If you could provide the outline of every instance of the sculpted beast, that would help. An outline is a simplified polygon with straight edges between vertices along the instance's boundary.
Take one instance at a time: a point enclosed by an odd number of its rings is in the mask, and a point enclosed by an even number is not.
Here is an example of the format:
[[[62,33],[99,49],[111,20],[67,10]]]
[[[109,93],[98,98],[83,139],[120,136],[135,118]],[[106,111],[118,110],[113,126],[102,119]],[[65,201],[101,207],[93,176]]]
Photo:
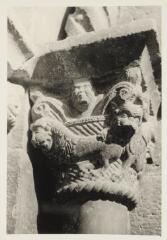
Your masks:
[[[132,202],[136,201],[135,191],[138,177],[140,176],[144,167],[147,145],[151,138],[151,133],[146,131],[148,106],[147,100],[140,89],[127,82],[123,82],[114,86],[107,95],[104,101],[104,105],[102,115],[105,116],[104,125],[104,129],[96,135],[90,136],[78,136],[72,132],[60,121],[50,118],[44,117],[39,119],[31,125],[32,137],[32,143],[35,148],[40,148],[54,166],[66,165],[64,178],[60,180],[64,183],[57,189],[57,193],[63,193],[67,190],[80,192],[84,190],[97,192],[99,191],[113,195],[119,195],[130,198]]]
[[[110,116],[106,120],[108,126],[100,133],[96,135],[87,137],[81,137],[77,136],[72,132],[63,124],[61,122],[51,118],[45,117],[41,118],[31,125],[32,135],[32,142],[35,147],[41,148],[43,152],[48,154],[50,152],[54,152],[57,159],[60,154],[61,156],[61,161],[68,163],[70,162],[70,159],[78,159],[77,161],[85,155],[89,154],[95,151],[99,151],[99,153],[102,157],[104,163],[108,166],[108,163],[120,158],[120,156],[125,150],[125,146],[128,152],[127,144],[136,141],[136,137],[142,138],[146,145],[147,141],[145,132],[142,131],[142,127],[143,121],[146,121],[146,116],[147,112],[145,100],[143,98],[141,91],[134,93],[134,87],[132,88],[131,84],[125,83],[125,87],[122,83],[117,85],[117,92],[115,96],[110,99],[111,94],[109,94],[107,102],[104,107],[104,113],[106,113]],[[132,89],[128,89],[129,85]],[[113,88],[111,92],[113,95]]]

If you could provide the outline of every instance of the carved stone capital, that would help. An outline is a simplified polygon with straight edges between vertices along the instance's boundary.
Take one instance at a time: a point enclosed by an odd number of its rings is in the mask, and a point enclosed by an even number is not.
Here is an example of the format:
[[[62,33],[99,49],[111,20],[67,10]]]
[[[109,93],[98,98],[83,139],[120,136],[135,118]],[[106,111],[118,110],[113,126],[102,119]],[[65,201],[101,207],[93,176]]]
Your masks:
[[[50,115],[50,111],[43,111],[44,114],[31,125],[32,137],[32,143],[34,147],[39,149],[45,155],[50,166],[54,167],[59,173],[56,180],[57,184],[55,195],[58,201],[68,200],[69,198],[80,199],[81,194],[85,192],[85,198],[92,198],[92,196],[108,198],[124,204],[129,208],[135,207],[137,200],[137,195],[138,180],[144,166],[147,148],[147,144],[151,139],[145,138],[145,134],[142,130],[143,121],[148,121],[145,117],[146,104],[144,96],[140,87],[128,82],[119,82],[105,95],[102,110],[102,115],[98,116],[90,116],[87,120],[81,119],[73,121],[71,123],[63,121],[54,114]],[[54,101],[51,99],[47,103],[46,107],[56,113],[58,104],[54,109],[49,103]],[[86,131],[87,135],[81,134]],[[92,129],[96,129],[95,133]]]

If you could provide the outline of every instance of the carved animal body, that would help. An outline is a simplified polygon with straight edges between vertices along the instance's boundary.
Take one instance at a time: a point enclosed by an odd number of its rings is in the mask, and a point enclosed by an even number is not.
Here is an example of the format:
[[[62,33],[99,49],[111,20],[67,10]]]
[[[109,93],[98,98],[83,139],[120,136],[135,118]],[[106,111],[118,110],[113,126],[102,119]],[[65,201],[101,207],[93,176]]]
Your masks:
[[[143,170],[146,153],[147,141],[142,132],[142,129],[139,129],[131,138],[130,140],[126,139],[128,141],[122,145],[121,143],[120,145],[120,139],[117,141],[117,135],[116,137],[116,141],[114,138],[115,136],[110,135],[109,139],[108,139],[106,134],[106,139],[101,140],[105,142],[105,144],[101,152],[103,161],[106,167],[112,162],[117,160],[120,159],[123,163],[124,168],[126,167],[130,167],[132,166],[138,173],[142,171]]]
[[[107,167],[111,163],[120,159],[122,160],[124,165],[129,167],[133,166],[137,172],[141,171],[143,167],[143,160],[145,157],[146,147],[147,143],[140,130],[135,134],[132,137],[126,144],[122,145],[120,143],[120,138],[117,142],[112,134],[108,134],[111,129],[106,129],[106,135],[105,139],[100,138],[100,136],[79,137],[77,136],[61,123],[57,121],[51,119],[41,118],[33,124],[31,128],[33,131],[32,141],[35,147],[41,148],[48,157],[53,160],[56,165],[63,164],[71,164],[76,163],[83,160],[91,154],[95,152],[99,155],[98,159],[101,166]],[[52,146],[46,151],[44,145],[46,146],[44,139],[39,145],[37,144],[41,139],[41,132],[38,131],[38,127],[43,127],[43,138],[48,139],[48,128],[46,132],[46,125],[50,125],[52,127],[50,129],[52,137]],[[94,164],[97,166],[97,163]]]
[[[138,177],[143,169],[147,143],[150,139],[145,137],[142,128],[143,121],[146,121],[145,112],[146,112],[142,92],[133,87],[133,85],[126,82],[119,84],[113,88],[107,97],[104,108],[103,118],[107,112],[109,118],[106,122],[107,128],[102,130],[99,134],[85,136],[77,135],[73,132],[63,123],[54,118],[48,117],[42,117],[36,121],[31,127],[32,133],[32,142],[34,146],[41,149],[49,161],[49,165],[54,164],[55,170],[61,168],[62,174],[57,174],[64,177],[56,181],[63,184],[58,184],[57,194],[62,195],[67,194],[69,191],[78,193],[83,191],[99,193],[99,191],[105,195],[115,196],[114,201],[119,195],[121,200],[126,199],[136,204],[136,200]]]

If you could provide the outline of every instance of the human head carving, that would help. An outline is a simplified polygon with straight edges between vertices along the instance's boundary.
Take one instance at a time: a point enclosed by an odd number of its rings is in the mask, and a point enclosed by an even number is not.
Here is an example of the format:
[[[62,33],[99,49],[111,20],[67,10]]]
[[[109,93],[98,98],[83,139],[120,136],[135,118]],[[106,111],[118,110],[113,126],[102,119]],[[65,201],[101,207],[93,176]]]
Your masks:
[[[80,113],[81,113],[85,112],[94,101],[95,97],[95,95],[91,82],[86,78],[80,78],[82,79],[78,79],[74,81],[73,80],[73,85],[71,89],[71,91],[70,100],[73,107]]]

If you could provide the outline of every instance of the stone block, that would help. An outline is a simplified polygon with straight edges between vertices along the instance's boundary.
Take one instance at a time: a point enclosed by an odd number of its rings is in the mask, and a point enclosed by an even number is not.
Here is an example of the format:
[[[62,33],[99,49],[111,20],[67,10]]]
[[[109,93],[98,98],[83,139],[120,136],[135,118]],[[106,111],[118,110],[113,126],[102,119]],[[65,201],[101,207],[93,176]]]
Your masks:
[[[82,36],[72,37],[58,43],[49,45],[41,51],[38,61],[33,73],[31,83],[54,89],[55,91],[60,92],[62,87],[64,88],[68,88],[68,83],[74,78],[86,77],[95,79],[96,82],[102,81],[105,76],[109,74],[109,76],[114,75],[114,72],[120,71],[124,67],[134,60],[139,59],[145,46],[147,43],[149,38],[151,37],[152,41],[155,42],[153,51],[154,53],[154,59],[159,65],[159,52],[158,43],[156,39],[156,34],[154,31],[154,27],[150,21],[137,21],[121,27],[114,29],[110,32],[105,30],[98,33],[91,32]],[[24,79],[22,79],[22,84],[24,84]],[[10,80],[12,82],[12,76]]]

